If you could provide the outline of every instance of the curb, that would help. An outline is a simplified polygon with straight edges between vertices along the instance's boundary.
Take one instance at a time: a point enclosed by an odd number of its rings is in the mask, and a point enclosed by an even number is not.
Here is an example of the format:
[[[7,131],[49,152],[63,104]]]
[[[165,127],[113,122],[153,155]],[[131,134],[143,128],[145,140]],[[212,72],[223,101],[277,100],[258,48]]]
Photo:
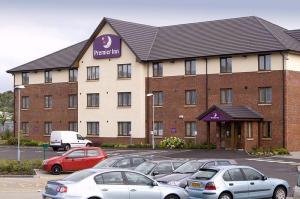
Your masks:
[[[39,177],[37,174],[37,169],[33,169],[35,174],[31,175],[10,175],[12,174],[8,175],[0,175],[0,178],[32,178]]]

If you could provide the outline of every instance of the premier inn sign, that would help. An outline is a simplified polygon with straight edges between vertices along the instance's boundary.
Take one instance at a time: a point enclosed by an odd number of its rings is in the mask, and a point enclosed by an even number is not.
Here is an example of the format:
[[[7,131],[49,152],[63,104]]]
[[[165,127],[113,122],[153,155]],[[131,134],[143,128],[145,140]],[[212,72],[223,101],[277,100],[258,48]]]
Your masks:
[[[116,58],[121,56],[121,40],[119,36],[110,34],[105,34],[107,35],[102,35],[96,38],[93,43],[93,57],[96,59],[112,58]]]

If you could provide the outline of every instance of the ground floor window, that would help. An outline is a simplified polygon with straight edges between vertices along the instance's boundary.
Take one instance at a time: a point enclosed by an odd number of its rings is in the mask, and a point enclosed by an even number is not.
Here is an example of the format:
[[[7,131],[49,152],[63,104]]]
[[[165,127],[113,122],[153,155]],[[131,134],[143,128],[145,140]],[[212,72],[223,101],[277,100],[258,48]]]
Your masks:
[[[50,134],[52,131],[52,122],[46,122],[44,123],[45,135],[50,135]]]
[[[118,122],[118,136],[130,136],[131,128],[131,122]]]
[[[246,125],[246,132],[245,130],[247,137],[247,138],[252,139],[253,137],[253,133],[252,128],[253,130],[252,126],[253,128],[253,123],[251,122],[247,122]]]
[[[194,137],[196,133],[197,129],[196,126],[196,122],[185,122],[185,135],[188,137]]]
[[[99,133],[99,122],[87,122],[87,135],[97,135],[98,137]]]
[[[157,136],[163,136],[163,122],[159,121],[155,121],[154,124],[154,135]]]
[[[69,122],[69,131],[73,131],[78,132],[78,123],[76,122]]]
[[[263,138],[272,138],[272,122],[268,121],[264,122],[263,123]]]
[[[29,123],[27,122],[22,122],[21,125],[21,130],[23,134],[29,134]]]

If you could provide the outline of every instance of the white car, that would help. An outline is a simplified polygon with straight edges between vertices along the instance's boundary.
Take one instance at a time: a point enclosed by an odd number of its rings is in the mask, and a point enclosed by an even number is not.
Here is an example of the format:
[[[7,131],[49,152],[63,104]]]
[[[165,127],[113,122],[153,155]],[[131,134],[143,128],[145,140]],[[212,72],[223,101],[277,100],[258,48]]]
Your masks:
[[[61,180],[55,181],[48,181],[43,194],[43,199],[70,199],[68,198],[77,199],[188,199],[189,197],[186,191],[182,188],[174,186],[161,184],[150,178],[138,172],[129,170],[117,169],[87,169],[75,173]]]
[[[56,151],[60,148],[62,148],[66,150],[69,150],[70,148],[79,147],[87,147],[92,146],[92,142],[89,140],[83,138],[79,133],[72,131],[52,131],[50,137],[50,148],[51,146],[53,150]]]

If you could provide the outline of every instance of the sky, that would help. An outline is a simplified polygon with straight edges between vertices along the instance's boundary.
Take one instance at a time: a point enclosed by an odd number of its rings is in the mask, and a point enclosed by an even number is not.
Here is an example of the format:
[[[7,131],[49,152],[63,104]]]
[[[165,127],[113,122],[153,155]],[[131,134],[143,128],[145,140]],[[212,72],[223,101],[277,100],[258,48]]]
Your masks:
[[[300,0],[187,0],[24,0],[0,0],[0,92],[2,92],[13,89],[13,76],[5,72],[9,69],[18,66],[86,39],[90,36],[100,22],[103,17],[107,17],[151,25],[158,26],[215,20],[219,19],[240,17],[247,16],[257,16],[270,21],[287,29],[300,29]]]

